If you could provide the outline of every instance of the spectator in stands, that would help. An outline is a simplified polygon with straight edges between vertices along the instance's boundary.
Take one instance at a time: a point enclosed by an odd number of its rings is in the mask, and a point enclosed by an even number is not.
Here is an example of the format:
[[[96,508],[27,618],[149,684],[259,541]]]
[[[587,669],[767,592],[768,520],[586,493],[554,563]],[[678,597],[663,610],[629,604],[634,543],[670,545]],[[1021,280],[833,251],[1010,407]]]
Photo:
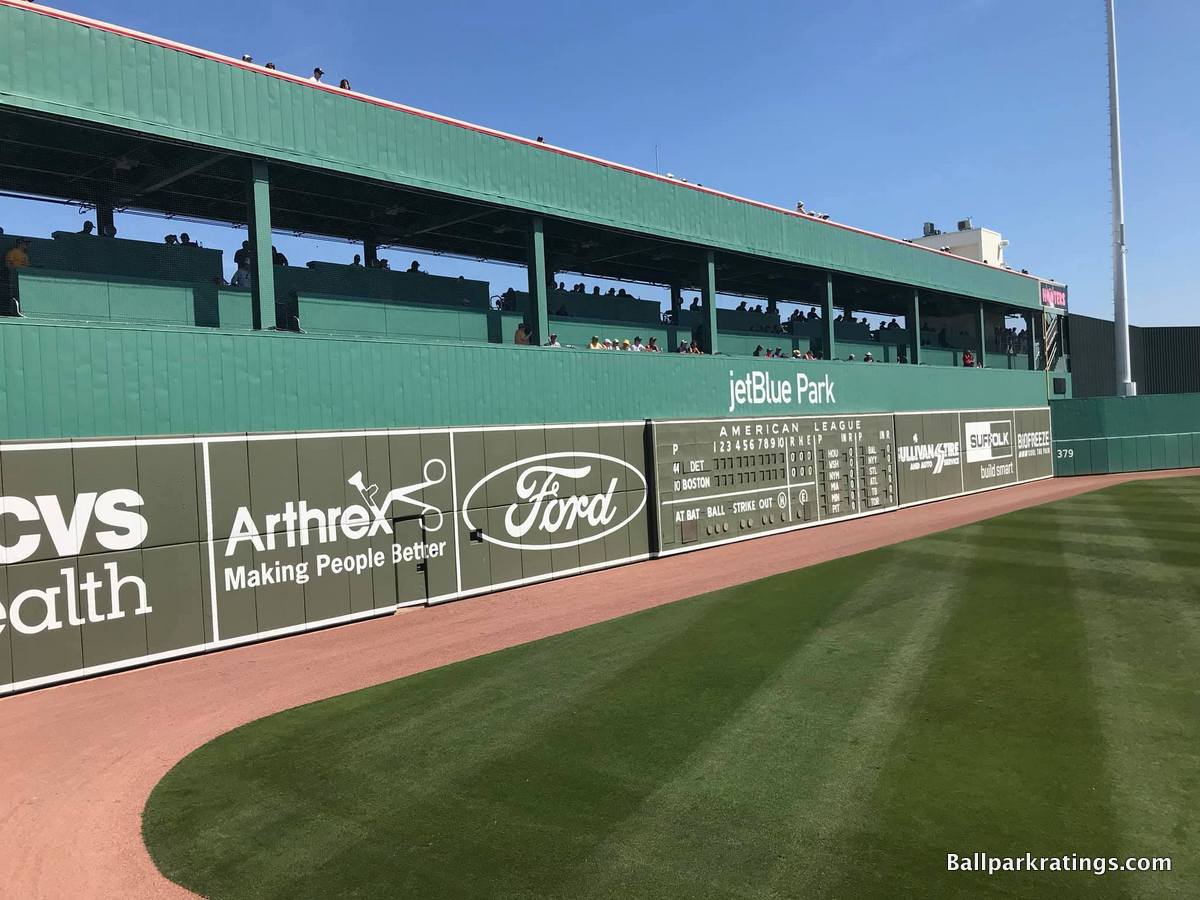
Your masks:
[[[798,349],[794,349],[792,352],[792,359],[802,359],[804,354]]]
[[[287,257],[282,253],[278,251],[276,247],[272,246],[272,262],[273,266],[287,266],[288,262]]]
[[[702,354],[703,352],[697,340],[693,339],[690,344],[688,350],[689,354]]]
[[[18,270],[30,267],[29,246],[29,241],[22,238],[5,255],[2,275],[3,282],[0,286],[0,299],[6,306],[11,299],[13,306],[13,311],[19,314],[19,307],[17,295],[18,288],[14,275]]]
[[[390,261],[387,259],[382,257],[377,259],[375,266],[376,268],[384,270],[390,270]]]
[[[420,273],[421,271],[420,264],[418,260],[415,259],[411,261],[409,268],[406,270],[410,273]]]
[[[814,320],[819,319],[819,316],[815,309],[810,309],[807,315],[807,319]]]
[[[907,355],[905,349],[902,347],[898,349],[897,359],[897,363],[902,364],[907,364],[908,362]]]
[[[558,335],[555,333],[550,333],[549,340],[546,345],[547,347],[556,348],[561,348],[561,345],[558,339]]]
[[[700,297],[696,297],[692,299],[690,304],[689,309],[696,310],[700,308]]]
[[[875,361],[872,353],[869,351],[864,354],[863,361],[867,363],[871,363]]]
[[[248,288],[252,287],[252,275],[249,267],[248,260],[239,265],[230,282],[231,287]]]
[[[975,367],[975,359],[971,350],[968,349],[963,351],[962,356],[962,363],[963,367]]]
[[[265,66],[266,69],[271,70],[277,70],[276,64],[272,61],[268,61]]]
[[[762,345],[757,345],[753,353],[753,357],[760,357],[764,355],[764,349]]]
[[[601,296],[601,288],[597,285],[593,287],[593,296]]]
[[[610,287],[607,292],[607,296],[616,296],[616,291],[615,289]]]
[[[30,243],[26,238],[20,238],[13,248],[9,250],[5,257],[5,263],[6,267],[9,271],[13,271],[30,266],[30,259],[29,255]]]
[[[344,78],[339,81],[339,88],[347,91],[351,90],[351,86],[349,81]]]
[[[593,335],[589,343],[587,349],[594,350],[604,349],[603,345],[598,336]]]
[[[754,313],[759,315],[763,314],[763,308],[761,304],[758,304],[753,310]]]
[[[324,70],[318,66],[313,69],[313,74],[308,80],[314,83],[320,83],[324,74]]]
[[[188,233],[184,232],[179,235],[179,241],[181,246],[190,246],[195,247],[199,246],[196,242],[192,241]]]
[[[526,346],[530,344],[530,338],[531,330],[525,322],[520,322],[517,327],[514,336],[514,344]]]
[[[675,352],[682,354],[686,354],[689,350],[687,342],[681,340]]]
[[[644,352],[645,348],[643,344],[640,336],[635,336],[632,345],[630,349],[640,352]]]
[[[747,311],[747,300],[742,300],[736,308],[739,311]]]
[[[114,224],[105,224],[100,230],[100,237],[115,238],[117,234],[117,230]]]
[[[164,241],[165,245],[170,246],[177,246],[178,242],[177,236],[173,234],[168,234],[164,236]]]
[[[235,252],[233,260],[236,268],[249,267],[250,257],[250,242],[247,240],[242,243],[241,248]]]
[[[355,254],[351,263],[350,266],[360,267],[362,266],[361,255],[359,254]]]
[[[661,352],[661,348],[658,346],[656,337],[652,336],[647,343],[645,349],[648,352]]]
[[[784,356],[783,352],[781,347],[776,347],[774,354],[775,358],[783,358]]]
[[[94,225],[90,220],[86,220],[83,225],[79,233],[83,235],[93,235],[94,231]]]
[[[856,361],[856,357],[854,353],[850,353],[847,358],[848,361]]]

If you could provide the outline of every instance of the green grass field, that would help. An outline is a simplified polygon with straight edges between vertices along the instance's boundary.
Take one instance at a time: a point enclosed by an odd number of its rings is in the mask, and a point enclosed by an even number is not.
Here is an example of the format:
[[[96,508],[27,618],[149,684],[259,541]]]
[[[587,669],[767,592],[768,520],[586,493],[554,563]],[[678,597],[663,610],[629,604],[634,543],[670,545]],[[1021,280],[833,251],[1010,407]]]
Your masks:
[[[144,836],[154,860],[168,877],[208,897],[560,897],[564,898],[783,897],[1199,897],[1200,882],[1200,478],[1126,485],[659,608],[272,716],[220,737],[183,760],[156,788],[144,812]],[[947,853],[1005,856],[1172,857],[1172,873],[947,873]]]

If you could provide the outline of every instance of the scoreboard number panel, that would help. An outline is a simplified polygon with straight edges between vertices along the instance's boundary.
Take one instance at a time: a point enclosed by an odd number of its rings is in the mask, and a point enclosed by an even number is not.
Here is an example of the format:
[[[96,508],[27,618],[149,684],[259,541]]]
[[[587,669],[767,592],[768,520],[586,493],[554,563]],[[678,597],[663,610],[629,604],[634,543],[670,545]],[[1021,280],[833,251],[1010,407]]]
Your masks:
[[[826,521],[897,506],[893,416],[883,414],[655,423],[660,529],[664,549],[716,542]]]

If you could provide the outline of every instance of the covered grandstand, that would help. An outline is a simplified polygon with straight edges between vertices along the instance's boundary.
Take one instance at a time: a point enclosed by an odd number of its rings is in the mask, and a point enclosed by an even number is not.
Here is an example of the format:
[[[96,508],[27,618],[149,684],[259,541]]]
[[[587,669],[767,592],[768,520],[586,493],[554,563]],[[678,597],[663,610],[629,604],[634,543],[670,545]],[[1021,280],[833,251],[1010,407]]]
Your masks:
[[[534,347],[556,332],[564,345],[584,347],[592,334],[636,333],[666,349],[693,342],[705,353],[749,357],[760,344],[830,360],[862,358],[937,366],[962,365],[964,356],[989,369],[1067,373],[1061,345],[1050,339],[1037,278],[441,116],[52,9],[0,0],[0,51],[13,62],[0,71],[0,189],[11,195],[68,201],[95,212],[98,234],[110,234],[117,211],[134,210],[245,227],[250,287],[229,286],[222,252],[75,233],[32,236],[8,222],[0,254],[27,236],[32,266],[9,275],[25,325],[131,326],[330,338],[425,343],[502,344],[525,321]],[[380,248],[395,247],[524,265],[527,287],[499,299],[499,286],[468,279],[372,268]],[[321,260],[283,266],[272,256],[271,233],[319,235],[361,244],[362,267]],[[661,285],[670,291],[670,308],[634,297],[556,289],[565,273]],[[717,294],[746,298],[760,311],[718,308]],[[1069,394],[1068,378],[1048,381],[1049,394]],[[865,313],[896,321],[887,328],[870,328]],[[8,341],[34,339],[9,327]]]

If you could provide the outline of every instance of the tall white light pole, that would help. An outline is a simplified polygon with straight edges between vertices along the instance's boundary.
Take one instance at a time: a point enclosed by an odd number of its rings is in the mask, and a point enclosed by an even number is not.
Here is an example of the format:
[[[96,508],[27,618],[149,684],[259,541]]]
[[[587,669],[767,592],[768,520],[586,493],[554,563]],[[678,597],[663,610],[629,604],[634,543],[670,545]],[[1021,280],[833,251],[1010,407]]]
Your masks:
[[[1113,282],[1115,343],[1115,360],[1118,395],[1123,396],[1136,396],[1136,385],[1131,378],[1126,266],[1126,255],[1120,134],[1115,15],[1114,0],[1106,0],[1108,43],[1109,106],[1112,197]]]

